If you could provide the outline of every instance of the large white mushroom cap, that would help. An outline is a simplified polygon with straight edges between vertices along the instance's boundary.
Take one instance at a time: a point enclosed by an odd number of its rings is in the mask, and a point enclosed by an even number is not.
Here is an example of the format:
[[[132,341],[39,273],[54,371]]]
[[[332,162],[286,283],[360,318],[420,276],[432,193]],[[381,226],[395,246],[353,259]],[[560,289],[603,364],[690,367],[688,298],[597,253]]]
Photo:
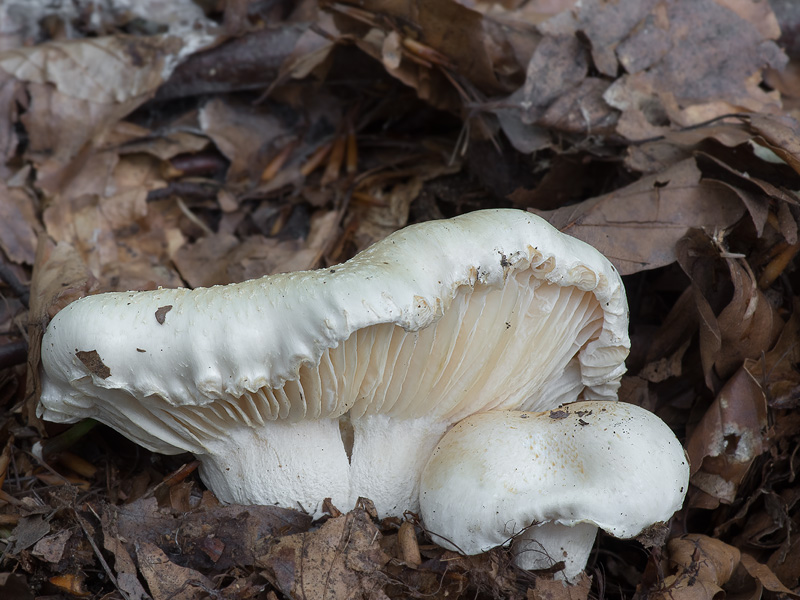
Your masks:
[[[531,569],[547,568],[560,561],[566,562],[562,575],[570,580],[584,569],[598,527],[618,538],[633,538],[657,523],[667,521],[681,507],[688,486],[689,466],[682,446],[666,423],[645,409],[625,402],[578,402],[546,412],[497,411],[472,415],[456,425],[441,439],[423,471],[420,489],[421,514],[427,529],[436,534],[436,542],[467,554],[476,554],[501,545],[522,534],[515,544],[518,565]]]
[[[275,275],[230,286],[101,294],[84,298],[66,307],[49,324],[42,343],[43,387],[39,414],[47,420],[70,423],[90,416],[111,426],[147,448],[164,453],[193,452],[202,461],[201,476],[222,500],[243,503],[276,503],[316,511],[325,496],[348,508],[359,495],[371,497],[384,515],[416,508],[419,472],[436,442],[452,423],[477,411],[512,409],[537,410],[577,398],[614,399],[629,347],[626,300],[620,278],[610,263],[592,247],[558,232],[535,215],[515,210],[493,210],[407,227],[338,266],[314,271]]]

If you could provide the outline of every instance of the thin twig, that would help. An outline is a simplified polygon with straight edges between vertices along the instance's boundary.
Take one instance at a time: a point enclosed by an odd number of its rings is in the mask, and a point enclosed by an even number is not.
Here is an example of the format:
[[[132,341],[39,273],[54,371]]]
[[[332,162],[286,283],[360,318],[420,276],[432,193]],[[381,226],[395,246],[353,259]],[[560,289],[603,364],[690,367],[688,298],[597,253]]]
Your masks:
[[[123,598],[126,600],[131,600],[127,593],[120,588],[115,576],[101,552],[89,531],[87,524],[77,511],[73,507],[72,511],[84,532],[89,543],[93,549],[109,579]],[[92,508],[92,512],[96,515],[96,513]]]

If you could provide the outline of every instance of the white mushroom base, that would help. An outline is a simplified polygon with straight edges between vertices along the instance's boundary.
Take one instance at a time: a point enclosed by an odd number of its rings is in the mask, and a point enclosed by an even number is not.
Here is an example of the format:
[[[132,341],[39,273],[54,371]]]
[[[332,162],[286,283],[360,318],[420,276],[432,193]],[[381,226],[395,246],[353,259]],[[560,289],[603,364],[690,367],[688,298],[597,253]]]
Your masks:
[[[290,423],[276,421],[257,428],[242,426],[230,431],[227,438],[206,445],[207,454],[198,454],[201,478],[223,503],[276,505],[305,511],[317,517],[322,516],[322,502],[327,498],[342,511],[350,510],[361,496],[372,500],[380,516],[400,516],[406,509],[415,512],[419,509],[419,474],[447,427],[446,423],[430,418],[403,420],[381,415],[371,415],[352,420],[352,453],[343,437],[338,419],[323,419]]]
[[[555,574],[556,578],[572,582],[583,570],[587,563],[597,535],[598,527],[591,523],[578,523],[572,526],[561,525],[553,522],[548,522],[529,527],[514,538],[512,549],[515,564],[522,569],[531,570],[541,570],[550,568],[560,561],[564,561],[564,568]]]

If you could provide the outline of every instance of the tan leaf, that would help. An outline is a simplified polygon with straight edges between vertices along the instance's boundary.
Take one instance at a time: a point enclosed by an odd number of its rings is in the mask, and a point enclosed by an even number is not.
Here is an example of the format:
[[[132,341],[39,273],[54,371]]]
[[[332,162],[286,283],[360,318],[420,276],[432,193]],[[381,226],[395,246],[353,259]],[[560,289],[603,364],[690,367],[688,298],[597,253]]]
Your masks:
[[[748,554],[743,553],[741,557],[741,563],[750,576],[757,580],[765,589],[794,598],[800,597],[800,594],[789,589],[784,585],[767,565],[758,562],[755,558]]]
[[[648,597],[654,600],[709,600],[723,591],[722,586],[730,579],[740,560],[740,551],[736,548],[716,539],[700,534],[688,534],[669,541],[667,545],[670,566],[676,572],[664,578],[657,590],[651,591]]]
[[[265,574],[283,593],[299,600],[309,600],[319,598],[335,598],[344,600],[368,598],[375,573],[388,562],[389,558],[380,548],[380,532],[363,510],[357,509],[349,513],[328,520],[316,531],[282,537],[274,544],[269,553],[258,559],[257,564],[266,570]]]
[[[8,188],[4,182],[0,181],[0,247],[12,262],[32,265],[35,257],[37,238],[37,234],[42,229],[35,214],[34,199],[23,188]]]
[[[744,209],[737,197],[728,190],[702,181],[700,172],[693,159],[688,159],[657,175],[646,176],[624,188],[603,196],[595,197],[575,205],[551,211],[535,211],[560,230],[589,243],[605,254],[623,275],[672,264],[676,257],[675,245],[691,227],[728,227],[742,216]]]
[[[194,600],[200,596],[203,591],[212,591],[214,587],[210,580],[196,570],[182,567],[170,561],[166,554],[156,546],[145,541],[136,544],[136,553],[139,570],[145,579],[154,600]]]
[[[767,407],[762,389],[744,368],[740,368],[722,389],[697,426],[692,432],[687,443],[687,451],[691,466],[691,483],[721,502],[731,503],[734,499],[740,484],[754,460],[766,449]]]

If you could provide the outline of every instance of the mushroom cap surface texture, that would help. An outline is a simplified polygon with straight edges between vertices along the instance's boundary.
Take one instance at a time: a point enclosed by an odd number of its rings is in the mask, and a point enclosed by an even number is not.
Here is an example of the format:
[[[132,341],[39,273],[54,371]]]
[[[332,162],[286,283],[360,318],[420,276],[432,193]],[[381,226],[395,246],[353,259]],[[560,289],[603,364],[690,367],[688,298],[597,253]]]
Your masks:
[[[523,531],[535,540],[537,527],[544,527],[540,544],[546,562],[538,561],[535,556],[524,557],[521,563],[541,569],[566,559],[568,580],[583,569],[595,536],[583,524],[590,524],[620,538],[634,538],[653,525],[667,521],[681,507],[688,486],[689,466],[682,446],[668,426],[656,415],[638,406],[620,402],[585,401],[571,404],[545,412],[497,411],[472,415],[457,424],[441,439],[423,471],[420,486],[420,505],[423,521],[438,543],[466,554],[476,554],[504,544]],[[582,553],[579,560],[572,560],[571,553]]]
[[[453,219],[423,223],[400,230],[342,264],[314,271],[274,275],[227,286],[97,294],[76,301],[57,314],[48,326],[42,344],[43,384],[39,413],[46,420],[69,423],[91,416],[151,450],[169,454],[191,451],[201,460],[201,477],[223,502],[274,503],[315,511],[325,496],[346,506],[360,496],[383,495],[397,506],[377,506],[382,514],[416,508],[419,473],[435,443],[452,423],[478,411],[513,409],[539,410],[578,398],[615,399],[629,347],[626,299],[620,277],[608,260],[590,246],[557,231],[537,216],[514,209],[477,211]],[[374,459],[390,445],[400,457]]]

